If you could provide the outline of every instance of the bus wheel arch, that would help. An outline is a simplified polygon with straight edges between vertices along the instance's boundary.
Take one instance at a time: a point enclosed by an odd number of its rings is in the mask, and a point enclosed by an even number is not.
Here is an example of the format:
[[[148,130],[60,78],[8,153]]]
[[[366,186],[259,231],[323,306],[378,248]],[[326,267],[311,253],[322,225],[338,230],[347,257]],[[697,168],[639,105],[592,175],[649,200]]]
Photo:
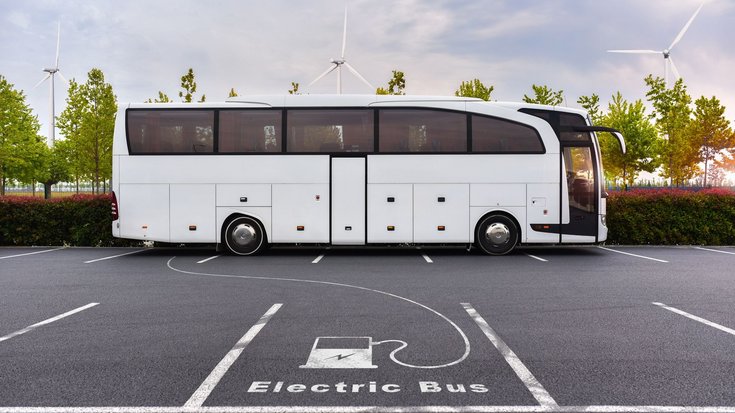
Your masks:
[[[248,215],[235,213],[229,216],[224,222],[221,231],[221,242],[230,253],[237,255],[255,255],[264,249],[268,244],[267,235],[265,227],[258,218]]]
[[[517,219],[510,213],[503,211],[496,210],[488,212],[479,219],[475,227],[475,245],[481,249],[485,254],[492,255],[504,255],[509,253],[520,243],[521,237],[521,228]]]

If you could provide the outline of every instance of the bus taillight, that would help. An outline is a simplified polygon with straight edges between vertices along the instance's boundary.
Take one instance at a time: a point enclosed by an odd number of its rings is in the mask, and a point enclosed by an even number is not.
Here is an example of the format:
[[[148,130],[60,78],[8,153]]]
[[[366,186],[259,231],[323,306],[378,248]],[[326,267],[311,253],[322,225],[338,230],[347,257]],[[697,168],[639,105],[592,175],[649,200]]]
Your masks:
[[[112,192],[112,205],[111,203],[112,220],[114,221],[119,219],[119,215],[118,204],[115,192],[113,190]]]

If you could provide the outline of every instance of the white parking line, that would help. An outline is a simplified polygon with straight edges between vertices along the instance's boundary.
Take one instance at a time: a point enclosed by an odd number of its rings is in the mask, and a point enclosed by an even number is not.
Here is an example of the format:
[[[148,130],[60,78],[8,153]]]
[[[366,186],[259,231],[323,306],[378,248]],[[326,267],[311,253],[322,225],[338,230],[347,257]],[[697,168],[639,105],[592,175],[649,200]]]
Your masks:
[[[217,258],[221,256],[222,255],[216,255],[199,261],[197,261],[197,264],[200,264],[205,263],[212,260]]]
[[[426,254],[422,252],[422,257],[423,257],[427,263],[433,263],[433,260]],[[417,250],[421,251],[422,248],[420,247],[416,247],[416,251]]]
[[[86,305],[67,312],[48,319],[34,324],[27,327],[23,329],[4,336],[0,337],[0,342],[4,341],[17,336],[24,334],[44,325],[48,324],[95,306],[100,303],[91,303]]]
[[[324,258],[324,254],[321,254],[312,261],[312,264],[316,264],[321,261],[322,258]]]
[[[658,306],[675,313],[686,317],[704,324],[722,331],[735,336],[735,330],[721,325],[705,319],[686,312],[673,307],[671,307],[659,302],[652,302],[652,304]]]
[[[534,259],[544,262],[548,262],[548,260],[544,259],[534,255],[527,253],[524,252],[525,255]]]
[[[66,248],[67,247],[60,247],[58,248],[44,250],[27,253],[18,254],[7,256],[0,257],[0,260],[10,258],[20,257],[25,256],[44,253],[49,252],[55,251]]]
[[[695,249],[706,251],[721,253],[726,254],[735,255],[735,252],[724,251],[720,250],[713,249],[700,247],[692,247]]]
[[[196,408],[201,407],[221,379],[243,351],[256,336],[270,319],[280,308],[284,304],[276,303],[260,318],[256,324],[251,327],[217,365],[209,375],[184,405],[185,408]]]
[[[735,413],[735,407],[725,406],[655,406],[651,405],[637,406],[594,405],[590,406],[561,406],[554,408],[539,406],[512,405],[508,406],[494,405],[485,406],[481,405],[459,406],[440,405],[392,406],[328,406],[300,405],[272,406],[211,406],[188,408],[169,406],[120,406],[92,407],[0,407],[0,413],[179,413],[183,412],[190,413],[368,413],[392,413],[396,412],[417,413],[443,413],[456,412],[477,413],[481,412],[492,413],[544,413],[563,412],[636,413]]]
[[[553,398],[527,368],[518,357],[497,334],[469,303],[463,303],[461,304],[490,341],[494,345],[540,405],[545,408],[552,409],[559,407],[557,403]]]
[[[626,255],[650,260],[663,263],[668,263],[668,261],[660,259],[630,253],[612,249],[600,246],[597,247],[599,248],[608,251]]]
[[[142,250],[138,250],[121,254],[91,260],[83,262],[86,264],[98,262],[100,261],[112,259],[123,256],[130,255],[146,251],[145,249],[140,249]]]

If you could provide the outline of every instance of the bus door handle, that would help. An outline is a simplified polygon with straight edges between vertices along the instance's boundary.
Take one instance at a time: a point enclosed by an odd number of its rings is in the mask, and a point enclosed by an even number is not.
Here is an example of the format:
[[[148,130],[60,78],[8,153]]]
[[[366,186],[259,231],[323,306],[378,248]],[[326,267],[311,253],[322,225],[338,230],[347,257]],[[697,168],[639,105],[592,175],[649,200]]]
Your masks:
[[[247,202],[248,200],[248,198],[246,197],[240,197],[240,202]]]

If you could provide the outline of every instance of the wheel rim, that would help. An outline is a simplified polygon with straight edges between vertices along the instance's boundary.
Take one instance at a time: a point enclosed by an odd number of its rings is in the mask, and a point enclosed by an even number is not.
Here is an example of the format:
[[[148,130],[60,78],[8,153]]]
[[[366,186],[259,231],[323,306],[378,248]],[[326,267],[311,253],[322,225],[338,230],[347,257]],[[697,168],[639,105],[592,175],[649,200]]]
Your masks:
[[[250,248],[254,246],[257,242],[257,232],[255,228],[251,225],[246,223],[242,223],[234,227],[231,238],[234,243],[239,247],[246,248]]]
[[[488,242],[493,245],[502,245],[507,244],[510,239],[511,234],[509,229],[506,225],[501,223],[495,222],[488,226],[485,232],[485,237]]]

